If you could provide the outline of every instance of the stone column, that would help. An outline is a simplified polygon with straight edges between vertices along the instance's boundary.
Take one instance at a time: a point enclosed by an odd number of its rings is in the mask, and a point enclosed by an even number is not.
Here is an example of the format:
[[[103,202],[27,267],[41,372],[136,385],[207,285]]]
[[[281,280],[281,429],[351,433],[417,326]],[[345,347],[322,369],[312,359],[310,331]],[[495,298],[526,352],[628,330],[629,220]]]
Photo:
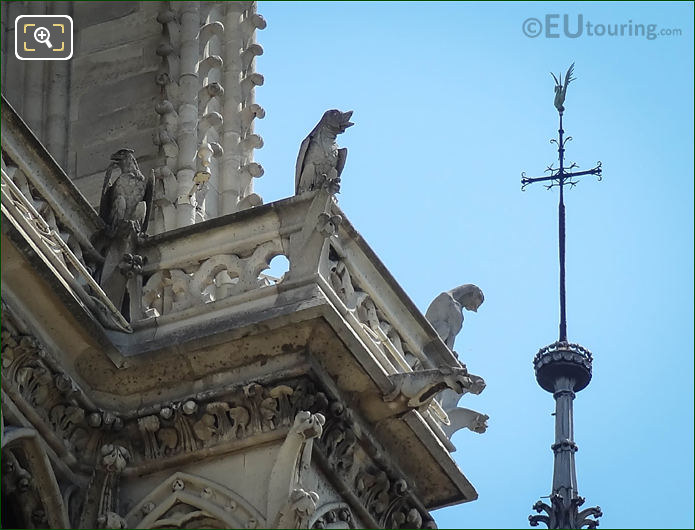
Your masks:
[[[222,175],[220,182],[221,205],[219,214],[228,214],[261,202],[260,198],[239,204],[246,196],[250,196],[252,192],[251,179],[262,175],[262,168],[253,162],[253,149],[262,147],[263,143],[261,138],[253,133],[253,120],[258,117],[262,118],[265,113],[254,101],[255,87],[263,84],[263,77],[254,71],[256,56],[262,54],[262,49],[255,41],[255,30],[264,28],[266,24],[263,18],[255,12],[255,2],[229,2],[227,6],[227,12],[225,17],[224,76],[225,91]]]
[[[195,209],[191,202],[189,195],[194,181],[196,151],[197,153],[198,97],[198,77],[197,70],[199,54],[198,46],[199,16],[199,2],[188,1],[175,4],[179,7],[180,19],[180,57],[178,123],[178,130],[177,137],[179,150],[178,155],[176,177],[177,184],[176,221],[177,227],[187,226],[195,223]]]

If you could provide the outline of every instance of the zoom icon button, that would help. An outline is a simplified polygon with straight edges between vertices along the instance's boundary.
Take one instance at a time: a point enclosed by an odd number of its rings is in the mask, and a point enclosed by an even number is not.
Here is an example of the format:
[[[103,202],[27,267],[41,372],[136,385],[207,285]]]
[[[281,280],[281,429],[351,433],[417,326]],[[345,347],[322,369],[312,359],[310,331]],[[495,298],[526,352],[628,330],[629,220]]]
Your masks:
[[[66,15],[21,15],[15,19],[15,55],[20,60],[67,60],[71,58],[73,53],[73,22],[71,17]]]

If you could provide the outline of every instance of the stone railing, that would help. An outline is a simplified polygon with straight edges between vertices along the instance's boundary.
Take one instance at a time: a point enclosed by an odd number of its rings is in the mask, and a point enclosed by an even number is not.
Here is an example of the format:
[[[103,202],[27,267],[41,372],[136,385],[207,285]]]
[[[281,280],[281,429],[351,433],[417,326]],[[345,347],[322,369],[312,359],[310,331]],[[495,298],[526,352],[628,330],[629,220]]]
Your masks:
[[[402,374],[450,368],[461,377],[469,375],[453,353],[446,346],[388,271],[344,216],[333,199],[325,190],[297,196],[150,238],[140,250],[145,262],[141,284],[142,309],[134,326],[143,336],[132,338],[135,343],[157,347],[157,341],[149,342],[147,330],[156,327],[160,337],[166,336],[166,325],[189,327],[191,333],[199,333],[203,315],[210,321],[220,319],[238,322],[241,314],[246,318],[255,313],[266,319],[268,309],[277,307],[278,301],[316,299],[329,311],[333,310],[367,350],[383,387],[392,393],[391,384]],[[453,450],[448,440],[455,429],[439,400],[431,400],[421,412],[446,446]],[[273,258],[281,254],[289,260],[289,270],[279,278],[272,278],[264,274]],[[478,376],[470,376],[463,391],[477,393],[484,388],[484,382]],[[292,293],[303,287],[313,289],[293,298]]]
[[[3,97],[5,110],[2,114],[2,213],[19,235],[36,253],[89,314],[105,327],[127,332],[131,331],[130,325],[112,303],[91,275],[104,259],[91,243],[91,237],[100,230],[103,224],[92,208]]]
[[[228,299],[245,300],[270,295],[302,284],[315,283],[378,360],[387,375],[445,365],[460,366],[458,360],[439,340],[429,324],[344,216],[332,198],[322,190],[260,206],[248,212],[241,212],[149,238],[140,250],[145,262],[141,289],[142,311],[137,317],[144,326],[150,317],[157,317],[159,322],[184,318],[200,311],[209,304],[219,304]],[[289,260],[289,270],[279,279],[264,274],[273,258],[281,254]],[[223,304],[234,305],[232,300]]]

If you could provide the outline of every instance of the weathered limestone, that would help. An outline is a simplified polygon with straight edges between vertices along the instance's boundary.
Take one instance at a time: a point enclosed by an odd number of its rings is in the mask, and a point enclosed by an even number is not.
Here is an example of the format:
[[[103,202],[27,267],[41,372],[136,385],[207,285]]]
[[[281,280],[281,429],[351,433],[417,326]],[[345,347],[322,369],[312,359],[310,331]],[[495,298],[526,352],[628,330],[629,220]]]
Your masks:
[[[131,527],[321,527],[334,524],[356,527],[432,527],[429,509],[475,499],[476,492],[452,460],[450,435],[463,425],[476,432],[484,431],[485,416],[455,408],[460,395],[480,393],[485,381],[469,372],[412,303],[338,208],[328,184],[298,196],[134,242],[133,256],[142,258],[128,275],[130,305],[116,307],[90,275],[105,260],[89,241],[105,226],[9,108],[3,115],[3,420],[12,428],[33,428],[47,449],[50,464],[30,506],[56,521],[67,514],[70,526]],[[280,279],[262,274],[276,254],[288,257],[290,270]],[[52,479],[71,493],[52,505],[46,495]],[[32,230],[19,213],[22,207],[31,212],[34,226],[47,226],[43,232]],[[64,189],[60,196],[39,190]],[[32,297],[20,286],[32,284]]]
[[[255,87],[263,84],[263,77],[255,71],[255,59],[263,50],[255,41],[255,30],[265,28],[265,21],[256,12],[255,2],[193,2],[61,2],[3,3],[3,93],[95,207],[100,199],[100,179],[109,155],[124,146],[134,150],[145,176],[155,169],[156,184],[155,211],[149,232],[158,233],[261,204],[263,200],[253,192],[252,180],[263,175],[263,168],[253,160],[253,151],[264,144],[254,130],[253,121],[266,113],[254,100]],[[31,13],[71,14],[75,21],[75,51],[71,61],[18,61],[14,56],[14,17]],[[207,150],[212,152],[207,165],[202,164]],[[14,75],[6,77],[8,68]]]
[[[464,427],[482,433],[488,416],[457,405],[484,390],[483,378],[470,373],[451,348],[462,323],[461,306],[474,310],[482,303],[482,292],[470,284],[445,293],[449,304],[427,321],[338,207],[335,199],[347,151],[336,146],[336,136],[350,126],[351,112],[328,111],[300,148],[295,196],[263,205],[251,183],[264,172],[252,154],[263,142],[253,125],[265,112],[253,99],[264,78],[255,71],[255,58],[263,53],[253,34],[266,25],[253,2],[126,2],[89,8],[69,1],[50,8],[72,10],[78,25],[77,48],[67,76],[57,65],[44,71],[46,98],[29,116],[37,138],[3,97],[2,130],[2,381],[3,506],[18,507],[2,515],[7,526],[74,528],[433,528],[432,509],[476,499],[477,493],[453,460],[451,434]],[[21,80],[11,79],[6,90],[27,110],[21,92],[38,71],[21,67]],[[290,268],[278,278],[264,274],[276,256],[284,256]],[[70,179],[46,150],[42,141],[66,160]],[[25,7],[3,4],[3,16]],[[98,216],[76,185],[101,209]]]

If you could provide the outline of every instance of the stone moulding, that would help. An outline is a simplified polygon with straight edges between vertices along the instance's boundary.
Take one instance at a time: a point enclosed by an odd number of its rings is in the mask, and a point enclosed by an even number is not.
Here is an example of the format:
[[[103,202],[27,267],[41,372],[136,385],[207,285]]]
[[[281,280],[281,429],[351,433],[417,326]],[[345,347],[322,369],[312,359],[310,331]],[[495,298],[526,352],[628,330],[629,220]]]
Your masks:
[[[264,517],[249,503],[236,493],[221,485],[204,478],[180,472],[176,472],[161,483],[132,508],[124,518],[128,528],[151,528],[164,527],[168,524],[180,528],[183,522],[197,521],[207,518],[217,521],[227,528],[266,528],[267,524]],[[171,514],[171,509],[178,504],[182,504],[191,508],[187,512]]]
[[[82,392],[67,375],[56,370],[42,360],[46,355],[44,347],[32,336],[20,333],[12,325],[11,317],[5,312],[2,331],[3,389],[22,410],[29,408],[37,412],[41,420],[80,465],[81,470],[95,465],[104,447],[123,446],[133,462],[123,470],[123,474],[136,475],[146,472],[148,461],[156,461],[158,470],[177,455],[202,453],[217,445],[225,445],[232,451],[246,445],[242,442],[247,438],[276,439],[286,434],[297,412],[305,410],[326,416],[325,429],[315,445],[320,463],[341,481],[341,490],[350,491],[361,511],[379,526],[392,528],[433,527],[431,516],[413,494],[399,469],[385,457],[387,453],[373,437],[366,437],[368,431],[354,413],[347,409],[340,398],[332,396],[306,376],[264,385],[253,382],[238,386],[233,392],[222,395],[211,395],[206,401],[189,398],[159,406],[159,413],[127,418],[121,417],[112,412],[81,406],[77,397]],[[132,511],[126,518],[130,523],[134,516]]]

